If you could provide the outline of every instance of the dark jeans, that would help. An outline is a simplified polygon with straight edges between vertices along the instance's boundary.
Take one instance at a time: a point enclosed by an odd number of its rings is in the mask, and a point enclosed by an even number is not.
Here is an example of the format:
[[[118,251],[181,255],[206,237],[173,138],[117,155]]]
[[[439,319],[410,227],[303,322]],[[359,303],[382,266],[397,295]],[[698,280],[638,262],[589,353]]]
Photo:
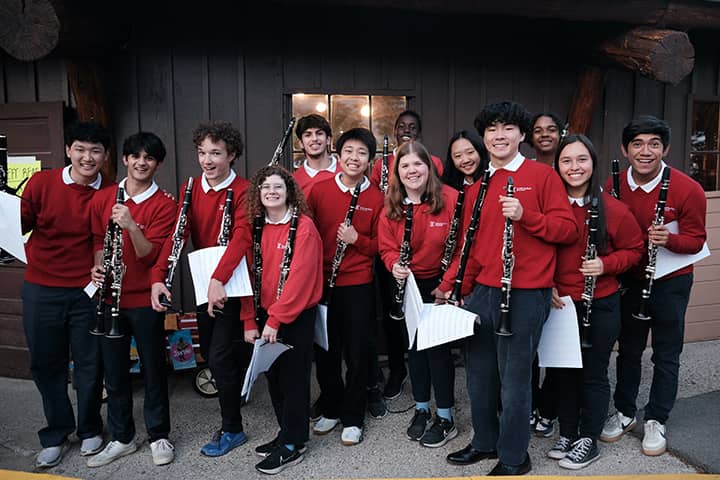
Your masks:
[[[583,369],[551,368],[547,370],[555,380],[555,384],[561,387],[556,397],[557,401],[561,435],[571,439],[581,437],[599,438],[607,416],[610,397],[610,388],[607,373],[610,355],[620,332],[620,295],[616,293],[593,301],[590,325],[590,337],[591,347],[582,349]],[[584,310],[583,302],[575,302],[576,310],[580,316]]]
[[[45,448],[60,445],[76,428],[75,417],[68,393],[68,369],[70,353],[73,359],[75,384],[77,391],[77,434],[79,438],[86,439],[102,433],[101,404],[102,376],[98,338],[88,333],[95,321],[95,306],[81,288],[66,288],[50,287],[24,282],[22,289],[23,311],[23,323],[31,358],[31,373],[42,398],[47,425],[38,432],[41,445]]]
[[[239,320],[240,308],[240,302],[238,298],[230,298],[225,304],[223,314],[216,314],[214,319],[207,314],[207,304],[199,305],[197,315],[200,346],[202,356],[207,361],[217,387],[222,419],[222,430],[231,433],[237,433],[243,431],[241,408],[241,392],[245,373],[252,355],[252,346],[244,341],[243,322]]]
[[[369,324],[375,320],[374,287],[372,283],[354,286],[334,287],[332,301],[328,310],[328,330],[329,352],[315,346],[317,375],[321,392],[319,402],[321,414],[327,418],[340,418],[345,427],[356,426],[363,427],[367,400],[368,352]],[[346,366],[345,381],[342,377],[342,361],[344,357]]]
[[[133,417],[133,400],[129,353],[131,340],[134,335],[140,360],[145,389],[143,410],[145,423],[150,442],[163,438],[168,438],[170,423],[166,365],[164,321],[164,315],[156,312],[150,307],[120,309],[119,327],[124,336],[118,339],[111,339],[100,337],[102,355],[105,371],[105,385],[108,395],[108,429],[113,439],[128,444],[135,436],[135,425]],[[109,326],[110,312],[106,308],[106,330]]]
[[[314,335],[314,325],[317,309],[313,307],[302,312],[295,321],[289,324],[281,324],[278,333],[278,337],[281,341],[294,347],[280,355],[266,375],[268,380],[269,391],[276,418],[280,427],[280,432],[278,436],[280,444],[300,444],[308,441],[308,419],[310,408],[310,384]]]
[[[474,434],[471,444],[475,449],[485,452],[497,450],[500,459],[504,464],[514,466],[522,464],[526,457],[530,436],[528,422],[531,406],[531,388],[532,366],[543,325],[549,313],[551,294],[551,289],[513,289],[510,304],[510,314],[513,336],[501,337],[494,333],[498,321],[501,289],[477,284],[473,291],[465,300],[465,308],[479,315],[480,325],[476,322],[474,335],[468,338],[466,344],[466,370],[468,394],[470,398]],[[502,412],[498,418],[499,399],[502,403]]]
[[[376,257],[375,266],[375,276],[378,286],[378,298],[381,303],[382,318],[381,322],[385,336],[389,371],[391,375],[402,377],[408,372],[405,363],[405,353],[408,349],[407,333],[404,322],[395,320],[389,317],[389,313],[395,289],[395,280],[380,259]]]
[[[665,280],[655,280],[647,309],[648,314],[652,317],[649,321],[638,320],[632,317],[633,312],[637,314],[641,290],[645,282],[628,280],[623,285],[630,288],[622,297],[622,323],[619,340],[619,350],[617,358],[617,381],[614,397],[614,403],[617,410],[630,417],[634,416],[637,410],[636,401],[640,382],[642,354],[646,347],[649,332],[652,331],[652,348],[653,376],[648,403],[645,407],[645,420],[656,420],[662,424],[666,423],[675,401],[678,387],[679,359],[683,348],[685,314],[693,281],[693,274],[685,274]]]

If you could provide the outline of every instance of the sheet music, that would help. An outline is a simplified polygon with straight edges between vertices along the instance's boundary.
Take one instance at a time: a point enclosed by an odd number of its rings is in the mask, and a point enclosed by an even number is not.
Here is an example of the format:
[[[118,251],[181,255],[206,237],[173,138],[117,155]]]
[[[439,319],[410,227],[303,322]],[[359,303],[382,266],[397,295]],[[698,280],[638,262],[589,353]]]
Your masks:
[[[27,264],[24,241],[21,231],[21,219],[20,206],[21,198],[4,192],[0,192],[0,248],[2,248],[19,260]]]
[[[422,320],[423,304],[421,295],[413,274],[411,272],[407,279],[405,289],[405,295],[403,303],[403,309],[405,316],[405,320],[408,336],[408,344],[411,349],[414,342],[418,326]]]
[[[570,296],[563,296],[562,300],[566,305],[560,309],[552,308],[543,328],[538,348],[539,367],[572,368],[582,368],[582,362],[577,314],[574,304]]]
[[[421,350],[453,341],[473,335],[474,331],[474,326],[477,315],[468,311],[450,304],[424,304],[423,307],[422,319],[417,330],[417,350]]]
[[[669,251],[666,247],[658,247],[656,263],[656,268],[654,276],[655,279],[661,278],[666,275],[689,265],[697,262],[709,256],[710,252],[707,242],[705,242],[702,248],[698,253],[692,254],[681,254]],[[679,231],[679,226],[677,221],[672,221],[664,226],[672,233],[676,235]]]
[[[188,254],[188,259],[195,293],[196,303],[198,306],[208,302],[207,295],[211,276],[217,267],[227,247],[225,246],[216,246],[202,249],[196,250]],[[234,271],[232,276],[228,282],[224,285],[227,297],[237,297],[252,296],[253,293],[248,272],[246,257],[243,257],[241,261]]]
[[[262,339],[257,339],[254,344],[253,353],[249,364],[243,384],[241,395],[248,399],[252,386],[260,374],[269,370],[277,358],[292,347],[292,346],[279,342],[273,343],[269,343]]]
[[[329,343],[327,329],[327,314],[328,306],[323,304],[318,304],[314,327],[314,342],[326,351],[329,349]]]

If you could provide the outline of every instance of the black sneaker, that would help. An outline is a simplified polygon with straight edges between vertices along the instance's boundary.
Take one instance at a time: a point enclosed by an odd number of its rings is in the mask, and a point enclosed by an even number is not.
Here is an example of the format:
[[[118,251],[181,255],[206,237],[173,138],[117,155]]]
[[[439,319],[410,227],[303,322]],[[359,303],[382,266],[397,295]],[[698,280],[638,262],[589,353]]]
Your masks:
[[[267,474],[278,474],[286,468],[301,462],[305,456],[298,450],[290,451],[283,445],[277,447],[263,460],[255,466],[258,471]]]
[[[388,380],[384,388],[383,395],[385,399],[390,400],[397,398],[402,392],[402,388],[407,379],[407,372],[403,371],[398,374],[395,372],[391,372],[389,376]]]
[[[557,460],[563,459],[572,448],[574,440],[564,436],[560,436],[555,444],[547,454],[548,457]]]
[[[318,398],[312,405],[310,411],[310,421],[315,422],[320,419],[321,415],[322,417],[322,412],[320,408],[320,399]]]
[[[275,437],[272,441],[261,445],[255,448],[255,453],[262,457],[267,457],[270,453],[278,447],[279,438]],[[295,444],[295,450],[299,451],[299,453],[304,454],[307,449],[306,444]]]
[[[436,415],[435,419],[431,426],[426,431],[420,440],[420,444],[426,447],[435,448],[443,446],[449,441],[456,437],[458,433],[453,421],[440,417]]]
[[[387,413],[387,409],[385,401],[379,387],[374,387],[367,390],[368,411],[373,418],[380,418],[384,417]]]
[[[416,409],[410,425],[407,431],[407,435],[410,440],[417,441],[424,435],[431,418],[429,411],[422,409]]]
[[[582,469],[600,457],[599,450],[596,441],[588,437],[582,437],[573,443],[573,447],[559,463],[559,466],[568,469],[575,470]]]

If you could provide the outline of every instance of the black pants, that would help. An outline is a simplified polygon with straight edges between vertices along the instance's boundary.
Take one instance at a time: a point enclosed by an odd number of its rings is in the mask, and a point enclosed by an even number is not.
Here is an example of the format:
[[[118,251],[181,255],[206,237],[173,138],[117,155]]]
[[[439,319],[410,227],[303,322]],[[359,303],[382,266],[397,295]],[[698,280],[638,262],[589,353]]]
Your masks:
[[[218,393],[222,419],[222,430],[231,433],[237,433],[243,431],[241,408],[241,395],[245,372],[249,364],[252,353],[252,346],[244,341],[243,322],[239,320],[240,308],[240,302],[238,298],[230,298],[225,304],[223,314],[216,314],[214,319],[207,314],[207,303],[198,307],[197,319],[201,354],[207,361],[218,389]]]
[[[381,303],[382,320],[381,322],[385,336],[389,371],[391,375],[402,377],[408,372],[405,363],[405,353],[408,349],[408,344],[406,328],[404,322],[395,320],[389,317],[390,306],[392,302],[396,282],[381,260],[377,258],[375,264],[375,276],[378,286],[378,298]]]
[[[587,437],[598,439],[607,416],[610,397],[610,388],[607,374],[610,355],[620,330],[620,295],[616,293],[593,301],[590,328],[590,337],[591,347],[582,349],[583,369],[551,368],[547,369],[558,388],[557,400],[560,429],[560,434],[568,438]],[[584,312],[583,302],[574,302],[579,316]]]
[[[77,391],[77,434],[79,438],[86,439],[102,433],[103,426],[100,411],[101,406],[102,376],[98,338],[89,333],[95,321],[95,306],[81,288],[46,287],[25,281],[22,288],[23,312],[23,323],[31,358],[31,373],[42,398],[47,426],[38,431],[40,442],[44,448],[60,445],[76,428],[75,416],[68,394],[68,366],[71,351],[74,367],[75,384]]]
[[[375,319],[374,287],[372,283],[356,286],[334,287],[331,303],[328,309],[328,329],[329,351],[315,347],[317,374],[321,392],[319,402],[321,414],[327,418],[340,418],[345,427],[355,426],[363,427],[367,400],[368,352],[369,324]],[[342,376],[342,362],[344,358],[346,366],[346,372],[344,382]]]
[[[537,354],[533,362],[532,381],[532,410],[538,410],[541,417],[548,419],[554,419],[557,417],[556,392],[557,389],[555,379],[548,369],[545,370],[545,376],[541,385],[540,380],[540,368]]]
[[[124,337],[117,339],[100,338],[102,355],[105,371],[105,384],[108,395],[108,429],[113,439],[127,444],[134,438],[136,430],[133,415],[133,401],[129,355],[131,336],[134,336],[140,360],[144,384],[144,420],[150,442],[163,438],[167,438],[170,430],[170,419],[166,367],[164,315],[156,312],[150,307],[120,309],[119,328]],[[110,324],[109,308],[106,308],[106,330]]]

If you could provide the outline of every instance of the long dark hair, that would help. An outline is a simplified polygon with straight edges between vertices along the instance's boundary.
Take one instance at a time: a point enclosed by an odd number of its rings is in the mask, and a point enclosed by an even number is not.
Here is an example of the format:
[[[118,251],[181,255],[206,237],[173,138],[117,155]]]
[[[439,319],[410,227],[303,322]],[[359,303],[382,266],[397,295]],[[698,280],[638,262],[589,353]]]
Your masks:
[[[266,166],[257,171],[250,181],[250,186],[248,187],[246,199],[250,223],[258,215],[265,215],[265,209],[260,198],[260,187],[265,180],[270,176],[277,175],[281,177],[285,183],[287,192],[286,205],[290,208],[297,206],[300,213],[304,214],[309,216],[309,211],[302,191],[291,174],[284,167],[278,166]]]
[[[605,254],[607,249],[607,228],[604,203],[602,193],[600,177],[598,165],[598,156],[593,144],[589,138],[581,134],[571,134],[564,137],[559,144],[556,154],[555,163],[555,168],[559,175],[559,159],[564,148],[571,144],[579,142],[585,146],[591,156],[593,171],[587,188],[584,195],[584,204],[589,206],[593,197],[598,198],[598,240],[597,249],[600,254]],[[561,177],[563,183],[567,186],[566,181]]]
[[[422,144],[416,141],[409,141],[402,144],[397,150],[393,171],[390,176],[389,183],[388,194],[385,201],[387,217],[394,220],[402,218],[404,214],[402,208],[404,200],[407,196],[405,188],[399,178],[399,168],[400,160],[405,156],[412,154],[417,155],[428,168],[428,178],[422,200],[423,202],[428,204],[430,210],[430,214],[434,215],[441,211],[444,206],[442,195],[442,183],[438,177],[434,164],[428,151]]]
[[[441,179],[444,183],[458,190],[462,189],[464,184],[465,174],[457,169],[452,158],[452,147],[455,142],[460,139],[465,139],[469,141],[478,153],[480,158],[479,164],[473,175],[473,180],[476,181],[480,178],[487,167],[489,161],[487,151],[481,137],[472,131],[462,130],[453,135],[449,141],[446,158]]]

